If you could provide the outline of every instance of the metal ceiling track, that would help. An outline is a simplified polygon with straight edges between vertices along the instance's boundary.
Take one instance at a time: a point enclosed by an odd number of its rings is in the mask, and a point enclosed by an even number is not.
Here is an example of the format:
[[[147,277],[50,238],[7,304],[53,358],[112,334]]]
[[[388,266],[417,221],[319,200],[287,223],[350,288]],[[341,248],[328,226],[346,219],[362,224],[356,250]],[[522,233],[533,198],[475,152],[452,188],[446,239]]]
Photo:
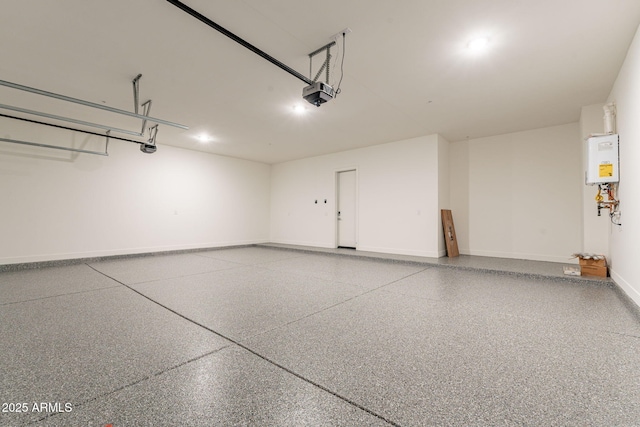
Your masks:
[[[106,137],[105,149],[104,152],[93,151],[81,149],[37,143],[0,137],[0,141],[16,144],[61,150],[95,155],[108,156],[108,150],[110,134],[110,130],[107,130],[106,135],[102,135],[94,132],[85,131],[66,127],[49,123],[46,123],[24,118],[1,114],[0,117],[4,117],[17,120],[64,129],[67,130],[77,131],[93,135],[102,136]],[[116,139],[122,139],[124,138],[113,137]],[[127,141],[137,142],[138,141],[128,140]]]
[[[166,0],[170,3],[212,28],[253,52],[285,71],[309,85],[311,85],[315,82],[261,50],[203,15],[178,0]],[[319,49],[314,54],[319,52],[327,48],[327,46],[335,44],[335,42],[333,42],[328,45]]]
[[[46,144],[36,143],[6,138],[0,138],[1,141],[24,145],[43,147],[68,151],[109,156],[107,151],[110,139],[114,139],[134,143],[141,145],[151,145],[155,146],[157,133],[157,124],[150,129],[150,138],[145,142],[110,135],[110,130],[107,130],[105,135],[95,132],[68,127],[55,124],[37,121],[36,120],[13,116],[0,113],[0,117],[12,119],[56,128],[73,131],[96,136],[105,137],[106,141],[105,152],[100,152],[77,149]]]
[[[143,133],[113,127],[84,121],[66,117],[46,113],[3,104],[0,104],[0,109],[9,110],[52,119],[62,121],[68,122],[90,127],[126,134],[137,136],[142,136]]]
[[[155,152],[158,123],[188,130],[187,126],[148,116],[153,102],[149,100],[140,105],[144,111],[139,115],[139,80],[143,75],[139,74],[132,80],[134,97],[134,113],[70,97],[1,80],[0,85],[58,99],[133,117],[142,119],[142,130],[138,132],[56,115],[4,104],[0,104],[0,109],[4,109],[51,119],[61,121],[73,123],[84,126],[106,130],[106,135],[84,130],[4,114],[0,114],[0,116],[12,119],[93,135],[106,137],[105,152],[86,150],[25,141],[8,138],[0,138],[1,141],[17,144],[61,150],[97,155],[108,156],[109,138],[140,144],[142,152]],[[148,120],[157,124],[149,129],[149,141],[139,141],[109,135],[112,131],[137,136],[143,136]]]
[[[18,84],[2,80],[0,80],[0,85],[49,97],[86,106],[103,110],[118,114],[119,114],[153,122],[183,129],[188,130],[188,126],[161,119],[150,117],[143,115],[87,101],[67,96],[46,91]]]

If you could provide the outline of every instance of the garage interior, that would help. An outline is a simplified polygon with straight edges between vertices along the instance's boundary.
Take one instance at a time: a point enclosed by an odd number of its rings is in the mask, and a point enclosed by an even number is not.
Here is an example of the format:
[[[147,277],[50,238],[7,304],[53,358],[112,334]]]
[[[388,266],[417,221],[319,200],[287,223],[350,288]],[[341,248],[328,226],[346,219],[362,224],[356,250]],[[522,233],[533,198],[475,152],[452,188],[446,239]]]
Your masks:
[[[0,237],[0,325],[4,338],[0,367],[1,425],[636,425],[640,415],[640,331],[639,217],[640,101],[640,4],[632,0],[490,1],[327,2],[313,6],[290,0],[88,2],[65,0],[34,5],[9,0],[0,18],[4,57],[0,68]],[[596,171],[618,174],[604,185],[585,185],[590,160],[589,137],[613,137],[619,144],[619,158]],[[575,253],[605,255],[608,277],[568,276],[563,267],[579,267]],[[440,211],[452,210],[459,257],[448,257]],[[208,19],[233,34],[231,38],[206,23]],[[178,6],[186,5],[207,19],[199,19]]]

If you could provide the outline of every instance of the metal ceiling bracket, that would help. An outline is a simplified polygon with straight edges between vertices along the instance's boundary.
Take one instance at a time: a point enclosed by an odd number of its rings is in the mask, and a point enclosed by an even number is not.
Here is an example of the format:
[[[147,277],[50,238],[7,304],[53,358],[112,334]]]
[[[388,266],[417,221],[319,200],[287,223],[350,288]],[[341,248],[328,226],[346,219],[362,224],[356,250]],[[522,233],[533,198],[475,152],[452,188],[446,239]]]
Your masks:
[[[139,102],[140,84],[140,80],[143,74],[139,74],[132,80],[134,99],[134,108],[135,114],[139,114]],[[151,107],[152,102],[153,101],[149,100],[141,105],[143,107],[143,111],[141,115],[145,117],[142,121],[141,131],[136,135],[144,135],[145,130]]]
[[[132,82],[133,86],[134,104],[134,110],[135,114],[138,114],[139,98],[139,81],[142,76],[142,74],[138,74],[133,80]]]
[[[325,82],[329,83],[329,67],[331,55],[330,56],[329,51],[327,51],[327,57],[320,69],[318,71],[316,75],[313,79],[314,84],[318,79],[320,75],[325,69],[326,67],[326,78]]]
[[[154,154],[157,150],[156,141],[156,137],[158,129],[158,125],[157,124],[149,129],[149,138],[147,143],[141,143],[139,148],[141,152],[148,154]]]
[[[108,157],[109,137],[110,139],[110,131],[109,129],[106,133],[105,153]]]
[[[143,110],[143,116],[148,117],[151,108],[152,102],[152,100],[149,100],[142,104]],[[139,135],[144,135],[145,127],[146,129],[147,119],[143,119],[141,131]]]
[[[325,82],[329,85],[330,73],[330,66],[331,54],[329,49],[337,43],[334,41],[312,52],[308,55],[310,63],[309,65],[310,73],[311,78],[313,63],[313,57],[320,53],[325,52],[326,54],[325,60],[315,76],[311,82],[316,83],[322,72],[326,70],[326,78]]]
[[[147,144],[150,145],[156,145],[156,138],[158,130],[158,124],[157,124],[150,128],[149,129],[149,138]]]

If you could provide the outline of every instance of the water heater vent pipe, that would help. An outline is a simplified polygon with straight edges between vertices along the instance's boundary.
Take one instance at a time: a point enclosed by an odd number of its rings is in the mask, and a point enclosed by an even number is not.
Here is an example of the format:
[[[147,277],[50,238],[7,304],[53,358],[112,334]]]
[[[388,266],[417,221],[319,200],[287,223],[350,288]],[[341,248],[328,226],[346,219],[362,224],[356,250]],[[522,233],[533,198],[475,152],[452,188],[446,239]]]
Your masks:
[[[604,133],[610,135],[616,133],[616,107],[615,103],[608,103],[603,106],[604,114]]]

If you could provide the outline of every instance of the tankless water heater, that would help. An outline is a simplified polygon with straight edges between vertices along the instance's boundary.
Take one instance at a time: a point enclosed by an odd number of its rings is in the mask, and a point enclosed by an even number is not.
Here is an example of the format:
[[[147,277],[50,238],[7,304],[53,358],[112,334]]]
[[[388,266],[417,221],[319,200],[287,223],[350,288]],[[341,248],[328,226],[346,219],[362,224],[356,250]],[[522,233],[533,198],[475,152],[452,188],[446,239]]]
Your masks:
[[[619,181],[619,136],[616,134],[602,136],[592,137],[587,140],[587,157],[586,184],[591,185],[610,183],[615,183]]]

